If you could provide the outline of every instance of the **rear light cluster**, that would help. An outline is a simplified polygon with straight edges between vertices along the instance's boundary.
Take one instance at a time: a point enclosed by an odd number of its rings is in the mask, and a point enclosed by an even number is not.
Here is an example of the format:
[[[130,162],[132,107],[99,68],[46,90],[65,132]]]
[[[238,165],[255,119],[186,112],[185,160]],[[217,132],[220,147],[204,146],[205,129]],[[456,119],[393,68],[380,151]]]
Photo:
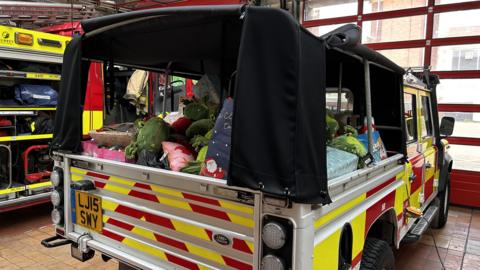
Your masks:
[[[63,226],[64,222],[64,215],[63,204],[64,198],[63,183],[64,175],[62,167],[55,166],[51,174],[51,181],[54,186],[54,189],[51,194],[51,201],[54,207],[54,208],[51,214],[51,218],[53,223],[58,226]]]
[[[284,270],[291,269],[292,265],[293,245],[293,223],[289,220],[273,216],[265,216],[263,220],[262,235],[262,252],[263,256],[261,262],[261,270]]]

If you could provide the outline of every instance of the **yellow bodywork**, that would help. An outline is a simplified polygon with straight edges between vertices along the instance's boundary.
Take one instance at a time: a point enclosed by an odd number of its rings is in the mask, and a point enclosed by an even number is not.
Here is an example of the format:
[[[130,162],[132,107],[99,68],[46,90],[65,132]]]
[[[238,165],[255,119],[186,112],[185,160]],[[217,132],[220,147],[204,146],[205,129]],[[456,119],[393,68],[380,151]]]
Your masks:
[[[46,53],[57,54],[62,57],[66,47],[71,38],[69,37],[7,26],[0,26],[0,49],[11,50],[19,50],[30,53],[33,55]],[[88,134],[88,131],[101,128],[103,123],[103,111],[85,111],[83,114],[83,134]],[[0,136],[0,143],[5,143],[19,141],[52,139],[53,134],[35,134],[33,135],[7,136]],[[0,190],[0,195],[15,193],[33,189],[51,186],[51,181],[17,187]],[[21,72],[24,78],[40,80],[57,81],[61,79],[60,74],[54,74],[34,72]],[[55,107],[14,107],[0,107],[0,111],[56,111]],[[20,44],[16,37],[20,34],[25,34],[32,39],[32,45]]]
[[[67,44],[71,38],[69,37],[35,31],[13,27],[7,26],[0,26],[0,46],[18,49],[26,50],[30,50],[34,53],[39,52],[45,52],[59,54],[63,54]],[[16,35],[21,34],[31,35],[33,38],[33,44],[31,45],[20,44],[16,40]],[[58,42],[59,46],[43,45],[39,41],[43,39]]]
[[[412,94],[416,96],[416,113],[417,123],[411,127],[417,129],[417,135],[415,142],[409,144],[407,151],[411,156],[422,152],[425,158],[425,162],[433,165],[429,168],[425,168],[424,175],[424,181],[421,187],[414,191],[411,190],[410,177],[413,172],[411,162],[406,162],[404,171],[398,174],[395,182],[402,181],[394,191],[394,200],[393,209],[398,225],[398,229],[394,237],[398,240],[399,235],[402,229],[408,229],[408,225],[411,220],[404,214],[404,209],[409,206],[420,208],[425,207],[424,202],[422,205],[420,198],[424,191],[425,186],[438,178],[439,171],[436,167],[436,150],[434,144],[433,136],[422,136],[421,132],[424,124],[422,112],[421,96],[429,96],[429,92],[411,87],[405,85],[404,92]],[[367,193],[364,194],[345,203],[318,218],[314,223],[314,231],[317,232],[329,226],[331,233],[314,246],[312,269],[318,269],[337,270],[339,261],[340,241],[342,230],[345,224],[340,224],[339,220],[356,209],[361,207],[367,199]],[[367,222],[367,211],[364,211],[351,218],[347,221],[352,230],[352,259],[353,263],[352,267],[357,266],[361,259],[365,241],[365,237],[368,233]],[[434,184],[433,195],[436,189]],[[331,230],[332,224],[335,229]]]

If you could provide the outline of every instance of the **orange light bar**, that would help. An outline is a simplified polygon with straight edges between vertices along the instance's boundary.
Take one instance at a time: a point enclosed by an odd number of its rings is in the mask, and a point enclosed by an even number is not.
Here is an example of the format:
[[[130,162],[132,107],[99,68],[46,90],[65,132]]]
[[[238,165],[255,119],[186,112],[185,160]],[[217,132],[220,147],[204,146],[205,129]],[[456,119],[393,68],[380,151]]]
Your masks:
[[[32,46],[33,44],[33,35],[24,33],[16,32],[15,33],[15,42],[18,44],[24,45],[28,45]]]

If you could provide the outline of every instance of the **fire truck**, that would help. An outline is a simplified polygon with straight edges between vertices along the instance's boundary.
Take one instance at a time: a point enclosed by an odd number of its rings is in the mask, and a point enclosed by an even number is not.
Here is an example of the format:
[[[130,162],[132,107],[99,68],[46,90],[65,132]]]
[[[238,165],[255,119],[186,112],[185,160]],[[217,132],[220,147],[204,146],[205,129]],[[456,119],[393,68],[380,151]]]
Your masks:
[[[70,244],[72,256],[82,261],[90,260],[95,252],[100,252],[105,260],[118,259],[121,267],[145,269],[394,269],[393,249],[418,241],[428,228],[444,226],[448,216],[449,176],[453,161],[448,154],[448,142],[445,138],[453,132],[454,119],[445,117],[439,123],[435,90],[438,79],[426,70],[404,70],[388,59],[360,44],[361,31],[354,25],[345,26],[317,38],[302,27],[292,15],[279,9],[240,5],[181,7],[146,10],[82,21],[84,35],[73,38],[66,52],[62,87],[55,122],[55,134],[52,146],[55,162],[52,178],[54,184],[52,220],[56,226],[56,235],[41,242],[46,248]],[[110,67],[133,68],[201,81],[206,75],[219,77],[218,94],[234,104],[232,114],[224,114],[216,119],[232,120],[232,125],[219,125],[231,131],[229,143],[220,145],[229,148],[227,175],[217,177],[218,166],[206,161],[206,174],[185,173],[166,167],[153,167],[125,160],[121,161],[87,155],[82,135],[82,115],[89,65],[99,62]],[[365,138],[366,150],[361,159],[350,155],[354,167],[349,168],[346,154],[332,160],[332,141],[338,137],[337,130],[331,132],[330,115],[348,124]],[[157,93],[159,98],[148,99],[150,103],[165,102],[169,87],[151,87],[147,84],[148,89]],[[155,111],[148,112],[154,121],[161,122],[181,106],[173,106],[157,115]],[[111,71],[112,77],[124,71]]]
[[[71,38],[42,31],[35,31],[6,26],[0,26],[1,37],[0,44],[0,70],[1,74],[0,83],[1,90],[0,101],[0,212],[12,210],[48,202],[52,186],[50,180],[50,175],[53,164],[48,150],[53,131],[53,122],[56,110],[56,100],[60,86],[62,62],[65,48]],[[88,82],[89,89],[84,107],[83,122],[84,129],[83,134],[87,134],[91,130],[102,126],[102,89],[101,68],[92,68],[92,74]]]
[[[57,95],[59,88],[63,53],[70,38],[7,26],[0,26],[0,155],[0,212],[42,203],[48,202],[52,186],[49,180],[53,164],[48,152],[48,145],[52,137]]]

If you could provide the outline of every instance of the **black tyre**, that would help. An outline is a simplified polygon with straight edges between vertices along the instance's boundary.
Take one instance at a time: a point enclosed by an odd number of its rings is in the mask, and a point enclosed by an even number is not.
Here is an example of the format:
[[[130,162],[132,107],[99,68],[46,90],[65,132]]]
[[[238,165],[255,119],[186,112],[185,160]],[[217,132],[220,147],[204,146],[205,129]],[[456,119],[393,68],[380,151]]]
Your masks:
[[[371,238],[367,238],[365,242],[362,259],[360,267],[360,270],[395,270],[395,262],[394,255],[391,248],[387,242],[379,239]]]
[[[431,223],[431,227],[435,229],[443,228],[447,222],[448,218],[449,207],[450,189],[450,182],[449,176],[444,190],[437,195],[436,202],[437,207],[438,205],[438,213],[434,218]]]

